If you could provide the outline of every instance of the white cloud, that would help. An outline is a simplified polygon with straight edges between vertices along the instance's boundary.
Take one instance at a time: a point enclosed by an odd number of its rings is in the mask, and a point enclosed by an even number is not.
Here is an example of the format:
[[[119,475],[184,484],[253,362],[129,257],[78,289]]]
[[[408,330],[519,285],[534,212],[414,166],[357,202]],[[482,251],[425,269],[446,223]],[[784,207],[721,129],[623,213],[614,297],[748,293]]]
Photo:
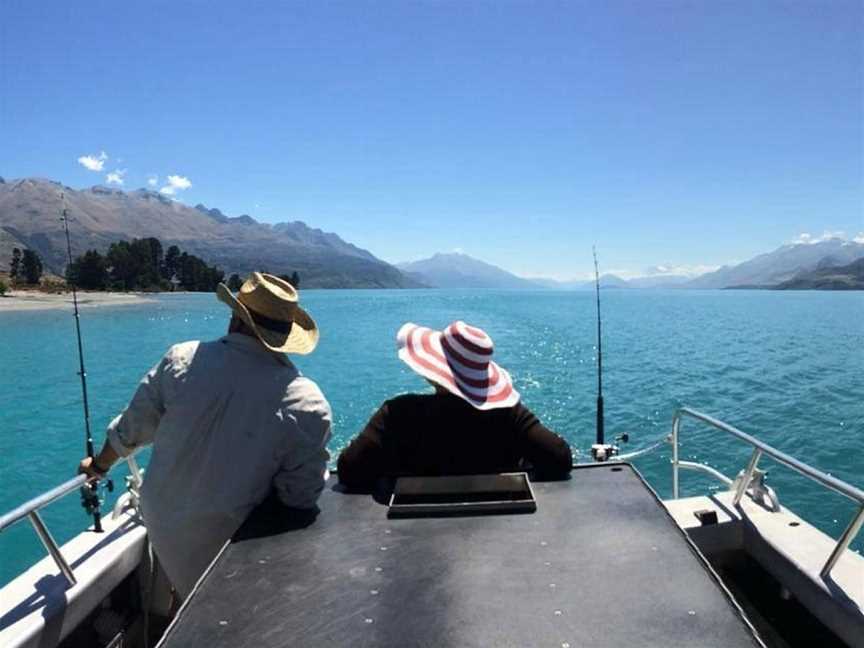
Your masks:
[[[105,161],[109,158],[103,150],[97,155],[87,155],[79,157],[77,160],[80,164],[90,171],[99,172],[103,170]]]
[[[108,173],[106,177],[106,184],[116,184],[120,186],[124,185],[124,177],[126,173],[127,169],[119,169]]]
[[[147,183],[151,188],[155,188],[158,184],[159,179],[158,175],[152,174],[154,175],[149,175],[147,179]]]
[[[864,232],[859,232],[852,240],[853,242],[861,244],[864,244]]]
[[[841,231],[832,231],[824,230],[821,236],[814,236],[809,233],[800,233],[797,238],[790,242],[793,244],[814,244],[836,238],[845,239],[845,232]]]
[[[179,191],[185,190],[192,186],[191,182],[186,176],[170,175],[167,178],[167,184],[160,189],[160,193],[167,195],[174,195]]]

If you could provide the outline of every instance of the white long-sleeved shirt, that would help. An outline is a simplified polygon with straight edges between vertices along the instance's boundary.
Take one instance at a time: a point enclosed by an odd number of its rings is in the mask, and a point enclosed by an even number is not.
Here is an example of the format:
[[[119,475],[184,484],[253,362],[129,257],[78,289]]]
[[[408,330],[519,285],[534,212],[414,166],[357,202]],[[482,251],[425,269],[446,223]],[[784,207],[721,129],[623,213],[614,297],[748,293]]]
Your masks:
[[[301,375],[284,354],[274,354],[250,336],[234,333],[211,342],[190,341],[172,346],[159,363],[144,376],[127,408],[108,425],[108,442],[123,457],[139,446],[154,444],[141,492],[141,508],[153,547],[168,577],[184,598],[221,547],[239,527],[253,508],[274,488],[285,505],[301,508],[313,507],[325,484],[332,413],[328,403],[315,383]]]

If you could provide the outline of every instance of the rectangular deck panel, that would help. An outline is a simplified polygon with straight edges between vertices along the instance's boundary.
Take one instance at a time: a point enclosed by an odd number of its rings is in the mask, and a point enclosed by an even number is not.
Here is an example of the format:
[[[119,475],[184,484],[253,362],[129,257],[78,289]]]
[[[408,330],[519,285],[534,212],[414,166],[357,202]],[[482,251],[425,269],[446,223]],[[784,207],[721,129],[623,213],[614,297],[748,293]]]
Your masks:
[[[167,647],[216,646],[496,646],[605,647],[610,646],[730,648],[761,645],[721,585],[632,466],[611,464],[575,468],[569,481],[533,484],[538,510],[533,514],[401,519],[387,519],[387,508],[368,495],[339,493],[330,482],[320,501],[321,514],[309,527],[272,534],[257,520],[254,534],[247,529],[228,545],[194,592],[161,644]]]

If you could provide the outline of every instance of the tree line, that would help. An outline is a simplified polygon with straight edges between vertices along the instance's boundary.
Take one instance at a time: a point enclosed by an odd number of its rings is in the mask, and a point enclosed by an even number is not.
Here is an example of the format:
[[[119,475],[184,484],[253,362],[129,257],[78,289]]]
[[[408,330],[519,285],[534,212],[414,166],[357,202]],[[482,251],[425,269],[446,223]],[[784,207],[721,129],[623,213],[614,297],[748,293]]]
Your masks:
[[[291,284],[295,289],[299,289],[300,283],[299,273],[295,271],[290,275],[286,274],[275,274],[265,270],[261,272],[268,274],[274,274],[285,281]],[[229,289],[235,292],[239,290],[242,285],[243,281],[239,274],[234,273],[228,278],[227,285]]]
[[[191,291],[212,292],[225,277],[225,273],[217,267],[209,265],[199,257],[180,250],[175,244],[163,251],[163,244],[155,237],[114,242],[104,255],[96,250],[89,250],[75,259],[66,269],[66,281],[86,290],[145,291],[160,291],[177,289]],[[43,272],[43,264],[38,254],[34,250],[13,248],[9,276],[13,284],[38,284]],[[228,288],[236,292],[244,281],[236,272],[227,279]],[[284,274],[277,275],[298,289],[300,281],[297,271],[290,275]]]
[[[9,278],[14,283],[37,284],[39,281],[43,272],[43,265],[41,259],[37,253],[29,249],[22,250],[18,248],[13,248],[11,261],[10,263]]]
[[[224,272],[215,266],[210,266],[202,259],[179,249],[175,244],[163,251],[163,245],[157,238],[149,237],[112,243],[104,256],[96,250],[89,250],[77,258],[66,269],[66,280],[83,289],[127,291],[156,291],[178,289],[190,291],[213,291],[224,278]]]

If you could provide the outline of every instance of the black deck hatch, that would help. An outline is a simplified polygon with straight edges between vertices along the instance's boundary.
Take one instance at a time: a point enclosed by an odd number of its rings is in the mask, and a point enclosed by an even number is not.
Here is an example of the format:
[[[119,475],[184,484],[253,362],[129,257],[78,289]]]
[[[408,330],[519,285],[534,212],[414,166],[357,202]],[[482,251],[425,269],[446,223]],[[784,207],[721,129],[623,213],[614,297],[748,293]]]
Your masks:
[[[389,502],[388,518],[501,513],[533,513],[537,506],[527,473],[515,473],[426,477],[402,477],[397,480]]]

